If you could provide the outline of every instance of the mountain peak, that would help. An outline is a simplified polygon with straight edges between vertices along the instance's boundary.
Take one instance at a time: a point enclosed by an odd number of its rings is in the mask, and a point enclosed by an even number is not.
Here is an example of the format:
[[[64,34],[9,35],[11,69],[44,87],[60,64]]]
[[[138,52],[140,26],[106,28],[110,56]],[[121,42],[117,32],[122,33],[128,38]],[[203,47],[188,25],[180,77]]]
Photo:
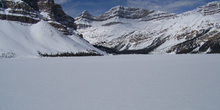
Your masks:
[[[99,16],[95,16],[91,15],[88,11],[84,11],[75,19],[77,20],[81,18],[84,18],[89,20],[98,21],[102,21],[110,19],[116,17],[120,18],[133,19],[139,19],[144,17],[148,15],[153,12],[154,12],[153,10],[149,10],[136,8],[121,6],[117,6],[110,9],[110,10],[104,13]]]
[[[86,10],[84,10],[79,16],[83,17],[84,18],[93,17],[93,15],[92,15]]]
[[[127,7],[119,5],[112,8],[108,11],[104,13],[99,16],[94,16],[89,13],[87,12],[89,11],[83,11],[76,19],[77,21],[81,19],[82,17],[84,20],[99,21],[104,21],[112,18],[116,18],[133,19],[138,19],[146,21],[158,19],[171,18],[175,17],[176,15],[173,13],[171,13],[159,11],[144,9],[137,8],[131,7]]]
[[[196,10],[196,12],[198,12],[204,15],[204,16],[208,15],[212,15],[215,14],[220,13],[220,1],[212,1],[214,2],[209,2],[209,3],[203,6],[198,7]]]
[[[75,20],[84,19],[91,20],[95,20],[95,17],[86,10],[84,10],[81,14],[77,15],[79,16],[75,18]]]
[[[84,14],[91,14],[86,10],[85,10],[81,13]]]
[[[119,5],[117,6],[116,6],[110,9],[108,12],[112,12],[119,11],[129,11],[134,10],[132,11],[142,10],[138,8],[128,7],[120,5]]]
[[[211,2],[210,2],[206,5],[215,4],[220,4],[220,1],[213,1]]]
[[[152,12],[152,10],[149,10],[136,8],[121,6],[117,6],[110,9],[110,10],[103,14],[98,17],[104,19],[109,19],[115,17],[125,18],[130,19],[138,19],[143,17],[146,16]]]

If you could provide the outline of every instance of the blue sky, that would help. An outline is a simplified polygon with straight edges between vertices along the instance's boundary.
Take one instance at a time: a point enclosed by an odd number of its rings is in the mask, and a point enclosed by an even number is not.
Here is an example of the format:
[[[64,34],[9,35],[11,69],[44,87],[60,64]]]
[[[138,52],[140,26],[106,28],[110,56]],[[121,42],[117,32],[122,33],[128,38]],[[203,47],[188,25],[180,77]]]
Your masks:
[[[78,16],[82,11],[86,10],[91,13],[91,14],[96,16],[101,14],[107,11],[113,7],[116,6],[120,5],[130,7],[144,8],[145,9],[158,10],[171,12],[179,14],[196,8],[196,7],[204,5],[212,1],[217,1],[215,0],[54,0],[56,3],[61,4],[61,5],[66,13],[71,16],[74,17]]]

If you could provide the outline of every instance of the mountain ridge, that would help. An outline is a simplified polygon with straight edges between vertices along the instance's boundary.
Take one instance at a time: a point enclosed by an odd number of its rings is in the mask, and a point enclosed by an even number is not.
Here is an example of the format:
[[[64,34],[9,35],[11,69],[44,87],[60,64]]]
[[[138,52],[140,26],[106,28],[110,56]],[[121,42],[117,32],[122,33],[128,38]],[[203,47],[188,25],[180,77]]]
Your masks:
[[[186,53],[219,53],[219,48],[220,42],[218,41],[219,37],[220,27],[219,29],[220,22],[218,18],[220,17],[220,1],[211,2],[203,6],[201,6],[195,9],[178,15],[171,13],[159,11],[153,11],[145,16],[138,18],[134,19],[123,17],[116,13],[113,12],[121,12],[116,9],[124,9],[120,6],[114,7],[105,13],[99,16],[108,15],[105,20],[98,20],[86,19],[86,17],[77,17],[75,23],[76,21],[78,31],[84,35],[82,36],[92,44],[101,49],[109,51],[117,54],[126,53],[132,54],[136,53],[141,54],[166,54],[173,53],[177,54]],[[140,8],[135,10],[141,10]],[[133,15],[130,12],[129,15]],[[90,17],[92,16],[90,13]]]
[[[141,8],[129,7],[120,5],[113,7],[104,13],[100,15],[96,16],[95,16],[88,12],[88,10],[85,10],[75,18],[78,19],[80,18],[80,16],[84,15],[85,12],[87,16],[88,15],[92,17],[98,17],[102,16],[107,13],[111,13],[113,9],[114,10],[127,9],[129,9],[143,11],[143,10],[151,12],[158,11],[156,12],[166,13],[170,13],[176,15],[180,15],[185,14],[191,11],[199,12],[203,14],[204,15],[206,15],[206,13],[212,13],[212,11],[214,15],[215,11],[217,13],[219,13],[219,5],[217,4],[220,4],[220,1],[214,1],[210,2],[202,6],[200,6],[194,9],[195,10],[191,10],[178,14],[176,14],[171,12],[167,12],[159,10],[142,9]],[[209,12],[209,11],[210,7],[214,8],[213,10]],[[207,10],[208,12],[206,12]]]
[[[138,19],[142,18],[143,21],[145,17],[147,17],[152,14],[155,15],[170,14],[170,16],[176,16],[176,14],[162,11],[158,11],[154,10],[143,9],[131,7],[127,7],[119,5],[120,6],[116,6],[112,8],[108,11],[98,16],[94,16],[87,11],[88,10],[83,11],[79,16],[75,18],[76,20],[76,21],[81,18],[85,18],[91,20],[98,21],[102,21],[110,19],[115,17],[131,19]]]

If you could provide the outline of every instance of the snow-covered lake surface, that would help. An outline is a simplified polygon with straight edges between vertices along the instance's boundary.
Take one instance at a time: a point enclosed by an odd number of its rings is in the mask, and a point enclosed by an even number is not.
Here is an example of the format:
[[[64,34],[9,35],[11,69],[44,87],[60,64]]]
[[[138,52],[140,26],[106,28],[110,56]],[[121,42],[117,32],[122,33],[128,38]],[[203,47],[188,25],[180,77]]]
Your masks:
[[[120,56],[88,57],[60,58],[26,58],[4,59],[0,59],[0,110],[220,110],[220,55],[131,55],[125,56]]]

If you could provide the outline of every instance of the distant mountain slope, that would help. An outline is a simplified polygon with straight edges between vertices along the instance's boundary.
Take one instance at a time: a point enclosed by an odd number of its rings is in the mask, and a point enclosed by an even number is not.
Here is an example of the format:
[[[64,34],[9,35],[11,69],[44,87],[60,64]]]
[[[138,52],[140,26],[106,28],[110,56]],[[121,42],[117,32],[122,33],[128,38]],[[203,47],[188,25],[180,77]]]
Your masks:
[[[174,53],[178,54],[187,53],[220,53],[220,1],[211,2],[206,5],[199,7],[194,10],[178,15],[171,13],[159,11],[125,7],[121,6],[114,7],[107,12],[97,17],[93,16],[86,11],[85,11],[76,18],[76,22],[78,31],[84,35],[82,36],[92,44],[98,47],[111,53],[122,54],[120,53],[129,54],[137,53],[144,54],[157,54]]]
[[[71,56],[76,54],[85,55],[101,55],[105,53],[97,49],[91,45],[85,40],[78,36],[78,32],[74,31],[74,19],[63,12],[61,7],[53,2],[53,0],[31,0],[33,1],[25,0],[1,0],[0,3],[0,57],[33,57],[50,55],[54,55],[67,54]]]

